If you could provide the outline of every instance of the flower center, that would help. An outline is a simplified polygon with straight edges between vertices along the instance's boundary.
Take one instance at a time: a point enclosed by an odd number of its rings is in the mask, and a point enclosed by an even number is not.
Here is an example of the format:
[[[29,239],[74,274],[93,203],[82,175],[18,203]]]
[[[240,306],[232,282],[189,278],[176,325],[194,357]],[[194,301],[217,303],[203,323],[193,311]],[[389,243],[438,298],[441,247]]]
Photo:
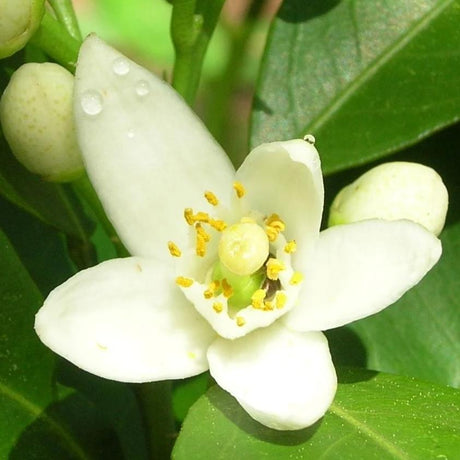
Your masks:
[[[176,282],[201,315],[206,318],[220,335],[227,338],[237,338],[257,328],[267,326],[291,309],[295,304],[303,277],[301,273],[294,271],[291,262],[291,254],[296,251],[296,244],[294,240],[287,241],[284,234],[286,227],[280,216],[274,213],[266,216],[255,210],[246,213],[245,189],[241,183],[235,182],[233,186],[237,200],[234,204],[233,213],[241,212],[239,221],[229,224],[223,220],[217,219],[206,212],[194,212],[190,207],[184,210],[185,221],[190,227],[194,241],[194,255],[188,251],[180,264],[180,276],[176,277]],[[207,191],[203,195],[210,205],[217,208],[218,216],[229,216],[229,209],[222,207],[214,193]],[[168,250],[173,257],[182,257],[182,251],[174,242],[168,241]]]
[[[235,224],[225,229],[222,233],[219,244],[218,250],[219,258],[223,265],[231,272],[237,275],[244,276],[252,274],[259,270],[267,259],[269,254],[269,242],[268,237],[264,230],[257,224],[248,222]]]

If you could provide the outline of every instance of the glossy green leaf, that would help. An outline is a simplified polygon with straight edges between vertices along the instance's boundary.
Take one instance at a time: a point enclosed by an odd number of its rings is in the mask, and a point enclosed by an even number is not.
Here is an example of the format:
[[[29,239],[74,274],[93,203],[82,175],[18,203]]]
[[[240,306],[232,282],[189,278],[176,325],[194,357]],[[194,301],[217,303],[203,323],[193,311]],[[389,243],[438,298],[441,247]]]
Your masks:
[[[460,387],[460,318],[459,311],[460,287],[458,266],[460,258],[460,164],[457,157],[460,146],[457,126],[431,137],[422,143],[399,154],[393,160],[418,161],[433,167],[439,172],[447,187],[450,201],[446,228],[441,235],[443,253],[439,262],[420,284],[409,291],[396,303],[379,314],[356,322],[344,328],[327,333],[335,361],[347,365],[358,365],[381,371],[402,374],[453,386]],[[337,189],[352,181],[361,174],[361,170],[332,176],[326,180],[326,191],[332,186]],[[330,196],[328,202],[334,197]]]
[[[87,218],[75,197],[66,186],[44,182],[39,177],[30,173],[14,159],[4,138],[0,132],[0,193],[8,200],[41,220],[80,241],[88,241],[94,227],[93,223]]]
[[[441,128],[458,120],[460,116],[458,88],[460,84],[460,0],[413,0],[401,2],[354,0],[317,0],[306,2],[302,0],[285,0],[271,30],[262,66],[252,119],[251,144],[303,136],[307,131],[315,134],[325,173],[336,171],[380,157],[400,149]]]
[[[404,377],[373,373],[368,371],[346,370],[339,378],[340,383],[334,403],[324,418],[311,427],[300,431],[278,432],[265,427],[250,418],[233,397],[218,387],[211,388],[191,409],[177,441],[173,454],[174,460],[203,459],[221,460],[239,458],[254,458],[371,459],[394,459],[457,458],[460,445],[459,421],[460,413],[460,392],[451,388],[424,383]]]
[[[35,314],[44,299],[12,245],[2,231],[0,231],[0,414],[0,458],[28,460],[44,458],[51,460],[71,459],[92,460],[111,458],[121,458],[117,439],[106,417],[88,400],[77,394],[68,394],[64,399],[60,399],[54,382],[55,368],[55,360],[53,354],[40,342],[33,329]]]

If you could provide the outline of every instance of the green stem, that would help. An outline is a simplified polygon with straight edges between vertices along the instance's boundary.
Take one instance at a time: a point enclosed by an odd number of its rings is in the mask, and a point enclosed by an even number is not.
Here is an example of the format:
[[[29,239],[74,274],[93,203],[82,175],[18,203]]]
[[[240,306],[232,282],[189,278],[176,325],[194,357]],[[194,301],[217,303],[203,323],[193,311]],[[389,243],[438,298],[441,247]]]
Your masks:
[[[32,43],[41,49],[52,58],[72,72],[74,72],[81,42],[70,36],[62,24],[59,22],[47,12],[45,12],[40,26],[38,30],[31,40]]]
[[[87,175],[84,175],[72,183],[72,184],[76,192],[90,207],[96,217],[109,237],[119,257],[125,257],[130,255],[119,238],[113,226],[107,217],[100,201]]]
[[[58,20],[66,29],[70,36],[79,41],[82,41],[82,37],[81,33],[73,6],[72,1],[70,0],[48,0],[54,11]]]
[[[184,98],[189,105],[193,105],[198,88],[205,54],[225,0],[174,0],[171,22],[171,34],[175,52],[175,59],[173,77],[173,86]]]
[[[162,381],[136,385],[134,387],[145,425],[147,438],[149,444],[150,456],[151,460],[165,460],[170,458],[173,445],[176,435],[177,435],[172,410],[172,385],[171,381]]]

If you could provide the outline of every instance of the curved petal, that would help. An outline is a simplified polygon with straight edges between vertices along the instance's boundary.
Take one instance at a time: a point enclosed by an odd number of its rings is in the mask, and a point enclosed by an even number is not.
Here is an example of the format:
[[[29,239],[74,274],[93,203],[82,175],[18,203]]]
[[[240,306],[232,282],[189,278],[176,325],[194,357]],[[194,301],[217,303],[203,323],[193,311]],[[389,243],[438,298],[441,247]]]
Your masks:
[[[320,162],[317,150],[311,143],[303,140],[292,140],[285,142],[275,142],[261,145],[252,151],[245,160],[237,172],[235,177],[246,187],[246,195],[251,208],[268,215],[275,213],[279,215],[286,224],[285,236],[288,240],[295,239],[297,243],[297,252],[294,259],[306,257],[310,244],[318,235],[323,208],[324,192]]]
[[[296,331],[324,330],[340,326],[375,313],[392,304],[403,295],[406,291],[419,282],[438,260],[442,252],[441,243],[436,237],[419,225],[408,221],[393,221],[370,220],[357,223],[333,227],[321,233],[318,243],[304,271],[304,285],[299,297],[299,305],[283,318],[287,326]]]
[[[137,258],[111,260],[77,274],[51,293],[36,316],[35,328],[41,340],[54,351],[83,369],[105,378],[128,382],[143,382],[185,377],[201,373],[207,369],[206,350],[216,335],[205,321],[200,317],[174,284],[172,273],[156,261]]]
[[[302,333],[290,331],[276,323],[269,327],[258,330],[238,340],[230,341],[219,338],[209,347],[208,354],[210,372],[220,386],[231,393],[254,419],[271,428],[282,430],[292,430],[304,428],[312,424],[324,415],[335,395],[337,381],[334,367],[332,363],[326,338],[320,332]]]
[[[75,115],[78,139],[89,175],[109,217],[129,251],[134,255],[155,257],[164,260],[169,257],[167,242],[172,240],[179,244],[187,240],[183,215],[184,207],[203,208],[209,206],[202,194],[207,190],[212,190],[224,202],[230,194],[234,170],[226,155],[180,97],[164,82],[133,62],[129,60],[94,36],[89,36],[82,45],[77,66],[75,89]]]

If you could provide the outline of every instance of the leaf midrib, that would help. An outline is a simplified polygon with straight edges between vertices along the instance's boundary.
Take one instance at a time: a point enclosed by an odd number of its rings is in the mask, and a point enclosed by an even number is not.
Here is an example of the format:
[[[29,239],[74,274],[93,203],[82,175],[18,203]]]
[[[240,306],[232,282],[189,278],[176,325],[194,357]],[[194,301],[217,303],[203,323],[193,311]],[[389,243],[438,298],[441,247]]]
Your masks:
[[[330,406],[329,411],[337,416],[365,435],[376,444],[393,456],[395,458],[403,460],[410,460],[409,456],[386,438],[376,432],[355,418],[344,409],[339,407],[335,402]]]
[[[324,126],[334,112],[335,112],[349,100],[357,90],[373,77],[379,69],[420,32],[425,26],[428,23],[441,14],[454,0],[443,0],[435,5],[408,29],[407,33],[404,34],[375,59],[370,62],[368,66],[364,68],[362,72],[340,91],[324,108],[299,134],[301,136],[306,132],[313,132],[317,131]]]
[[[82,460],[91,460],[91,457],[83,451],[71,434],[64,428],[53,418],[48,415],[38,406],[25,398],[19,393],[10,388],[1,382],[0,383],[0,392],[19,406],[25,411],[31,414],[35,418],[40,419],[49,425],[50,428],[59,436],[64,440],[70,451],[74,453],[76,457]]]

